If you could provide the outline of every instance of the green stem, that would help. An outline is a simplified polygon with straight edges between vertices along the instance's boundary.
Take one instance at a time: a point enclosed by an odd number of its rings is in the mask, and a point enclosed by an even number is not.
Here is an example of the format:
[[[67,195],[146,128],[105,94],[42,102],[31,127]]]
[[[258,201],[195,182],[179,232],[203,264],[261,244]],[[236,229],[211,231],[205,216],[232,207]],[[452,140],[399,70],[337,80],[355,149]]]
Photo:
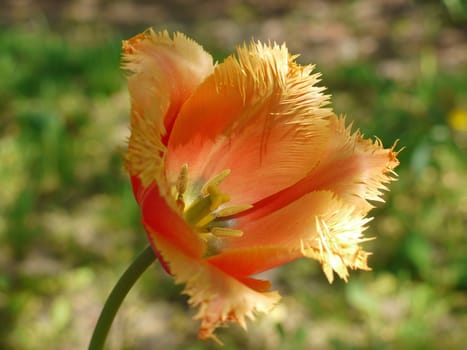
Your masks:
[[[103,349],[104,344],[111,326],[114,318],[121,304],[129,291],[145,270],[153,263],[156,258],[151,246],[148,246],[141,252],[122,275],[114,287],[106,301],[95,327],[89,346],[88,350],[98,350]]]

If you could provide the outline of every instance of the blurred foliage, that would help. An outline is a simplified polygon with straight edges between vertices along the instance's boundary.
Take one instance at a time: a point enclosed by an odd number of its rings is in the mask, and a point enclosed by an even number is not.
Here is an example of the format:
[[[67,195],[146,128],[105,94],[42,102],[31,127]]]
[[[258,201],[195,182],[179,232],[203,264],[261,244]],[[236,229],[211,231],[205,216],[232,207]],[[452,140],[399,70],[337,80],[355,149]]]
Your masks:
[[[0,349],[77,349],[85,346],[106,295],[124,268],[145,244],[145,236],[120,157],[128,132],[128,97],[119,64],[121,35],[115,32],[69,37],[44,28],[31,31],[19,26],[0,31],[0,214]],[[388,146],[397,139],[404,149],[400,154],[399,180],[385,196],[386,204],[372,211],[375,218],[368,231],[378,238],[365,246],[374,253],[370,261],[374,271],[370,273],[353,272],[348,285],[339,280],[329,287],[317,263],[306,260],[297,261],[270,273],[275,285],[285,297],[272,314],[251,325],[247,334],[236,326],[220,331],[226,349],[308,349],[312,343],[314,349],[416,349],[463,348],[467,340],[467,243],[465,230],[467,225],[467,73],[465,65],[457,70],[445,71],[439,68],[436,55],[427,48],[416,59],[418,65],[401,79],[382,74],[377,62],[357,61],[319,67],[333,97],[333,106],[338,113],[345,112],[366,135],[378,135]],[[109,349],[216,349],[215,343],[196,341],[197,323],[192,320],[181,290],[158,266],[147,272],[126,301],[112,330]],[[462,1],[444,1],[443,5],[457,26],[466,14]]]

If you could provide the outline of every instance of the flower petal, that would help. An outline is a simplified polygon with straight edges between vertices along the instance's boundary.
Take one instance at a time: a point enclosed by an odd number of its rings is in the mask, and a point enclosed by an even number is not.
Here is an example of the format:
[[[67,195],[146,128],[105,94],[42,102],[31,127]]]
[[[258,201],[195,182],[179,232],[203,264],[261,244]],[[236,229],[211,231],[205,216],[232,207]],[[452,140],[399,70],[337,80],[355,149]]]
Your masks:
[[[243,231],[243,236],[225,241],[226,250],[244,248],[258,246],[268,247],[269,246],[280,246],[299,249],[301,240],[316,236],[316,222],[315,218],[326,213],[330,205],[335,199],[334,195],[330,192],[326,191],[308,193],[296,200],[278,209],[260,217],[256,217],[255,210],[236,219],[234,224],[235,228]]]
[[[387,190],[385,184],[394,180],[395,173],[393,169],[398,166],[397,153],[394,149],[397,142],[389,149],[385,149],[379,139],[373,140],[364,138],[360,132],[351,133],[351,126],[346,127],[344,118],[335,117],[331,119],[330,127],[332,131],[330,140],[324,154],[323,159],[307,181],[314,182],[314,188],[321,190],[329,190],[335,193],[343,200],[365,213],[374,207],[367,201],[382,201],[382,190]]]
[[[235,239],[226,240],[223,254],[228,255],[230,250],[235,251],[253,246],[263,246],[264,252],[268,252],[268,247],[282,246],[288,249],[290,260],[302,256],[308,256],[318,260],[322,263],[327,279],[332,282],[332,270],[336,271],[341,278],[347,279],[348,274],[347,267],[353,268],[368,269],[366,262],[367,253],[362,250],[358,243],[368,240],[362,236],[366,223],[371,219],[365,219],[363,214],[328,190],[308,193],[295,201],[267,215],[253,219],[254,211],[236,220],[235,227],[243,231],[243,236]],[[264,256],[259,259],[246,262],[240,262],[238,268],[250,272],[257,273],[270,268],[268,261],[274,261],[275,250],[271,248],[271,257]]]
[[[303,256],[303,255],[297,244],[296,249],[285,246],[274,246],[270,245],[266,246],[262,245],[237,249],[229,249],[217,255],[207,258],[207,261],[225,272],[238,277],[253,275],[273,268],[284,264]]]
[[[212,57],[197,44],[180,33],[176,33],[172,39],[167,32],[155,34],[151,29],[128,40],[123,41],[123,68],[131,73],[127,78],[131,99],[131,131],[132,129],[127,157],[127,166],[132,175],[140,176],[145,186],[155,179],[160,171],[162,157],[164,153],[166,140],[162,137],[170,132],[180,109],[182,105],[195,89],[213,70]]]
[[[220,186],[231,198],[232,203],[252,203],[289,186],[300,179],[315,166],[327,138],[329,118],[332,114],[331,109],[323,108],[328,102],[328,96],[323,94],[323,88],[314,86],[319,80],[319,74],[311,74],[313,66],[299,66],[288,52],[285,46],[253,44],[248,47],[244,46],[237,49],[238,58],[231,56],[215,68],[214,73],[203,82],[181,109],[169,140],[167,162],[167,176],[174,182],[183,164],[187,163],[192,181],[205,181],[226,169],[231,169],[230,174]]]
[[[228,269],[224,271],[208,260],[202,259],[205,252],[205,244],[168,203],[166,198],[161,195],[156,184],[152,184],[141,193],[139,198],[143,216],[143,223],[154,250],[161,259],[164,267],[175,277],[177,282],[186,284],[185,291],[191,297],[190,304],[201,307],[196,318],[202,320],[199,337],[203,339],[208,338],[217,339],[213,333],[216,328],[227,322],[238,322],[245,328],[245,317],[252,318],[255,312],[267,312],[280,298],[277,292],[269,292],[270,285],[268,281],[257,280],[244,275],[232,275]]]
[[[168,204],[173,202],[162,195],[157,184],[153,183],[144,192],[144,196],[140,198],[140,203],[142,214],[142,220],[147,232],[152,232],[162,237],[186,255],[196,258],[200,258],[204,255],[206,247],[204,242],[182,218],[175,208]],[[159,247],[155,247],[160,252]]]
[[[148,230],[150,240],[159,250],[165,261],[169,262],[170,270],[174,275],[177,283],[185,283],[185,288],[184,292],[190,296],[189,305],[200,308],[194,318],[202,320],[199,335],[201,339],[211,338],[220,342],[214,334],[215,328],[230,322],[237,322],[246,329],[246,318],[253,319],[256,312],[268,312],[280,299],[278,292],[265,292],[265,288],[269,287],[269,283],[251,279],[237,279],[233,277],[205,261],[187,255],[162,236]]]
[[[379,140],[374,141],[364,138],[360,132],[351,133],[351,127],[345,127],[345,119],[334,116],[330,120],[330,134],[316,167],[311,170],[307,176],[293,185],[255,204],[255,208],[250,215],[250,219],[268,214],[298,199],[307,193],[314,191],[330,191],[349,204],[356,207],[364,215],[374,206],[368,201],[381,201],[382,190],[386,189],[385,184],[394,180],[394,169],[399,163],[397,156],[398,152],[394,151],[395,143],[390,149],[385,149]]]

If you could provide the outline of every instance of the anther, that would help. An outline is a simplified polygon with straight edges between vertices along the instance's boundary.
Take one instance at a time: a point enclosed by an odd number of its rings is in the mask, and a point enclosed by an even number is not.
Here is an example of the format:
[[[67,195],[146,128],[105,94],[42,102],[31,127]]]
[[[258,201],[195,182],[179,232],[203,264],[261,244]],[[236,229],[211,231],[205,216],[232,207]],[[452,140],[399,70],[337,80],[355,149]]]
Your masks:
[[[206,197],[209,193],[208,189],[213,186],[217,186],[230,174],[231,170],[229,169],[225,169],[220,173],[213,177],[205,183],[201,189],[201,194]]]
[[[221,237],[240,237],[243,235],[243,231],[224,227],[213,227],[210,231],[214,236]]]
[[[187,187],[188,177],[188,164],[184,163],[182,167],[178,176],[176,183],[177,198],[176,199],[177,206],[183,211],[185,207],[185,205],[183,196],[185,192]]]
[[[225,217],[237,214],[244,211],[249,209],[253,207],[252,205],[235,205],[237,206],[232,206],[221,209],[220,210],[216,212],[216,216],[219,217]]]

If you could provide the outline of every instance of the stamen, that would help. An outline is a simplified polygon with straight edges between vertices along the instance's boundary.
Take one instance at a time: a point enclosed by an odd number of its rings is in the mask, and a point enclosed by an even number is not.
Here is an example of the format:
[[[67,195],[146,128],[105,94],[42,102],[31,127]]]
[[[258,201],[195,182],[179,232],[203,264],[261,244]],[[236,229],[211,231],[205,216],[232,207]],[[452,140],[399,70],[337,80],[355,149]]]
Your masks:
[[[244,211],[249,209],[253,207],[252,205],[237,205],[235,206],[227,207],[219,210],[219,211],[216,212],[216,216],[219,217],[225,217],[237,214]]]
[[[210,193],[208,191],[209,187],[213,186],[217,186],[230,174],[231,170],[229,169],[225,169],[225,170],[215,176],[206,182],[202,188],[201,189],[201,194],[205,196],[206,196]]]
[[[214,227],[211,229],[211,233],[215,236],[220,237],[240,237],[243,235],[243,231],[224,227]]]
[[[215,236],[210,232],[200,232],[198,233],[200,237],[200,238],[207,242]]]
[[[183,211],[185,206],[184,200],[183,196],[185,192],[187,187],[188,177],[188,165],[186,162],[182,167],[178,176],[176,183],[177,198],[176,199],[177,206]]]
[[[200,228],[204,227],[217,218],[216,217],[214,214],[210,213],[209,214],[200,219],[195,225],[195,227]]]
[[[218,186],[218,185],[211,184],[207,189],[208,194],[211,201],[210,210],[212,211],[216,210],[219,206],[229,201],[230,201],[230,197],[227,195],[221,192]]]

